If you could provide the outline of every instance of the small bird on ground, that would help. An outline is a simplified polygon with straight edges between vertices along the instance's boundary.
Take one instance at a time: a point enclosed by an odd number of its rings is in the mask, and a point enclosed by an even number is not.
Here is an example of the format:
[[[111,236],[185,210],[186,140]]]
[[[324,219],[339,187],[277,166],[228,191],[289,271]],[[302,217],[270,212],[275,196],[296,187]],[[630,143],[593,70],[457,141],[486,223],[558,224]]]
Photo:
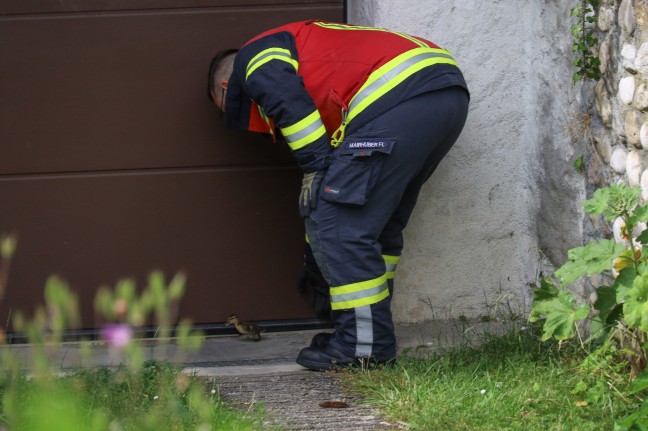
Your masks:
[[[261,337],[260,333],[266,329],[249,322],[240,321],[237,315],[233,314],[226,319],[225,325],[228,326],[233,324],[240,335],[247,335],[255,341],[260,341]]]

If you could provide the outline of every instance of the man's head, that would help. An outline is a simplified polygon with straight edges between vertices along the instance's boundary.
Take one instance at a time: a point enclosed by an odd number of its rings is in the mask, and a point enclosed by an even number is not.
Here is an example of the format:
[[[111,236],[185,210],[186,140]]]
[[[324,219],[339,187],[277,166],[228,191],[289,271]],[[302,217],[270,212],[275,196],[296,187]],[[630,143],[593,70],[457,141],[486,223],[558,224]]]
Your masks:
[[[217,105],[223,112],[225,108],[225,101],[227,86],[233,67],[233,62],[238,49],[228,49],[219,52],[212,60],[209,68],[208,77],[208,98]]]

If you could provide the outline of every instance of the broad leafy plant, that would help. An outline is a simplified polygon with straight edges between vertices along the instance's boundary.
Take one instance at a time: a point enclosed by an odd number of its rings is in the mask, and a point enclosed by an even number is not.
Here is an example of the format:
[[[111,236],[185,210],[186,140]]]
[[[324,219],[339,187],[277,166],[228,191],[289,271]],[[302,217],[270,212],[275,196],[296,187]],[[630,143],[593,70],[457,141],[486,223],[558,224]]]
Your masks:
[[[587,318],[591,320],[590,333],[600,340],[621,324],[634,331],[639,339],[643,340],[648,329],[648,246],[648,229],[644,229],[636,238],[632,234],[648,221],[648,204],[639,205],[640,188],[617,184],[595,191],[593,198],[584,202],[585,211],[592,215],[601,215],[608,223],[620,219],[622,243],[612,239],[594,239],[584,246],[569,250],[567,262],[555,271],[554,277],[545,277],[541,282],[541,287],[534,291],[534,298],[530,320],[535,321],[545,318],[543,339],[555,338],[561,341],[575,336],[577,328],[577,323]],[[588,304],[577,304],[572,291],[565,288],[580,279],[602,273],[611,283],[597,288],[593,311]]]
[[[589,341],[620,353],[616,361],[626,364],[630,372],[629,381],[634,380],[630,393],[644,392],[648,387],[648,378],[645,372],[648,343],[646,335],[648,331],[648,229],[644,228],[648,220],[648,204],[639,204],[641,189],[623,184],[616,184],[596,191],[591,199],[582,203],[587,214],[602,216],[606,222],[615,222],[620,228],[616,239],[596,239],[583,246],[569,250],[567,262],[555,271],[553,277],[545,277],[534,293],[530,321],[543,320],[543,340],[553,339],[564,340],[583,334],[584,323],[589,323]],[[596,288],[593,304],[579,303],[568,287],[578,280],[600,274],[608,282]],[[644,413],[648,413],[648,401],[645,401],[636,416],[631,416],[617,423],[617,429],[633,429],[640,424],[648,429],[648,420]]]

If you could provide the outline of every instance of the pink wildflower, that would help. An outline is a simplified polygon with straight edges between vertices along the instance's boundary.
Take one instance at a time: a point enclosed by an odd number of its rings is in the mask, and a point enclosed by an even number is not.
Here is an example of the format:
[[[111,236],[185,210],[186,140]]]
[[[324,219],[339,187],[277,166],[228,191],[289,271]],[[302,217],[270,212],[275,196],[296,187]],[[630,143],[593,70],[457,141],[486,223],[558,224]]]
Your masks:
[[[123,348],[129,342],[132,337],[132,330],[130,326],[126,324],[108,324],[102,328],[101,333],[102,339],[112,346],[118,348]]]

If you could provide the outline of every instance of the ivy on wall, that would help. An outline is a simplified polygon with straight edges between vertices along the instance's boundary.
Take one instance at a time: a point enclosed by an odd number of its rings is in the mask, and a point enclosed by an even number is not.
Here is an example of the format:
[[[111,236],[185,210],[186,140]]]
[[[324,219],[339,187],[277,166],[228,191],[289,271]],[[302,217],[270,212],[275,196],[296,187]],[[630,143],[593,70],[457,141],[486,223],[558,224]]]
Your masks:
[[[577,56],[573,62],[576,70],[572,77],[574,83],[580,80],[597,80],[601,78],[600,61],[595,52],[598,45],[598,39],[595,33],[598,8],[601,0],[579,0],[576,6],[571,9],[571,16],[576,18],[576,22],[571,27],[571,33],[574,39],[572,47]]]

